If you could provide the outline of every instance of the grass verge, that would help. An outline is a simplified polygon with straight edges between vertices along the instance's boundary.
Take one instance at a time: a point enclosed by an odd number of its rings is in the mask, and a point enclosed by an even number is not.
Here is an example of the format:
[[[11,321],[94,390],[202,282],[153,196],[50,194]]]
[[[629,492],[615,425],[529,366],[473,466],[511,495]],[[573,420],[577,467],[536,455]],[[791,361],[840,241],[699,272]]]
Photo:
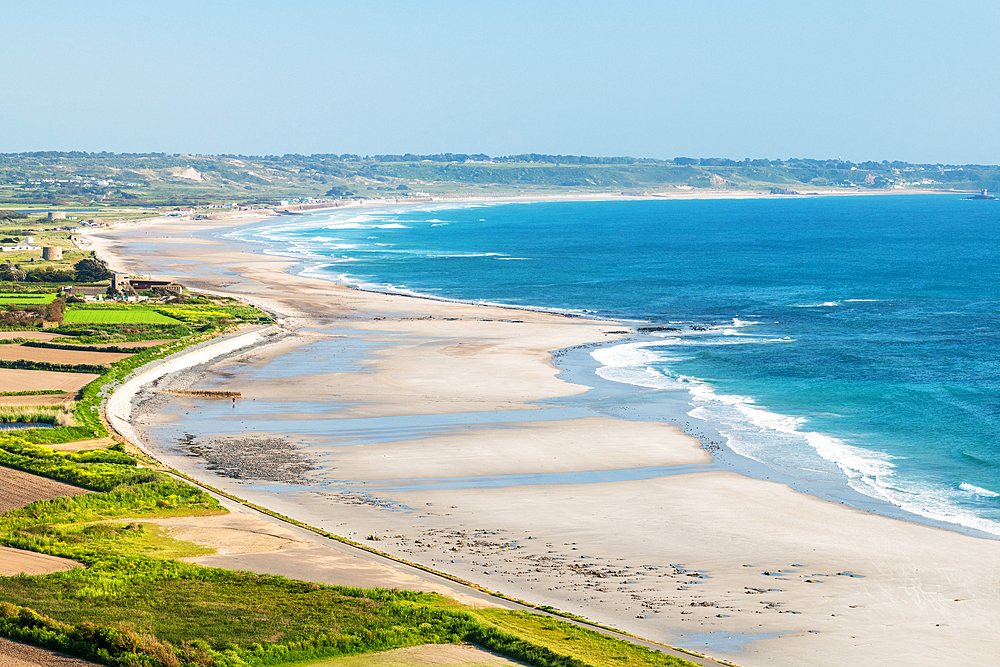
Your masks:
[[[72,426],[72,406],[64,405],[0,405],[0,423],[41,423],[58,424],[62,426]]]

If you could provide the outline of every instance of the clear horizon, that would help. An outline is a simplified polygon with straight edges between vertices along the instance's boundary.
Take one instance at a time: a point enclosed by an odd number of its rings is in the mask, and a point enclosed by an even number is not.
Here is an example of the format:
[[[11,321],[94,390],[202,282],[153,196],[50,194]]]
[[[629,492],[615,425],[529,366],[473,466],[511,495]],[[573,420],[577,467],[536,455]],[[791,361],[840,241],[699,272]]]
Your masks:
[[[174,3],[152,6],[113,1],[86,3],[44,0],[3,10],[8,29],[0,50],[6,64],[0,78],[10,99],[0,111],[0,152],[62,151],[265,155],[333,153],[384,154],[484,153],[493,156],[527,153],[640,157],[807,158],[961,164],[1000,163],[1000,133],[994,123],[1000,95],[985,76],[1000,64],[993,42],[1000,5],[969,1],[957,9],[928,2],[841,3],[815,8],[783,0],[761,3],[638,2],[612,7],[596,2],[507,3],[485,7],[456,2],[354,4],[332,1]]]

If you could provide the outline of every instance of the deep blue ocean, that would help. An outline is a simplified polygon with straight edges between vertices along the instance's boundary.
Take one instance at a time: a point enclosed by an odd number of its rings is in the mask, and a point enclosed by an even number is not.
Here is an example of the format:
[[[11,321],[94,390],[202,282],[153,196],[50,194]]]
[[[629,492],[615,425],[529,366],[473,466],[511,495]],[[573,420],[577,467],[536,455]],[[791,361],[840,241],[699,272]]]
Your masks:
[[[240,239],[267,244],[267,251],[299,258],[307,274],[378,290],[563,311],[629,321],[630,326],[655,329],[593,351],[598,376],[615,382],[690,394],[690,415],[719,429],[733,451],[797,479],[839,483],[923,517],[1000,535],[1000,239],[1000,202],[966,201],[959,194],[742,200],[689,200],[517,203],[354,209],[285,218],[235,232]]]

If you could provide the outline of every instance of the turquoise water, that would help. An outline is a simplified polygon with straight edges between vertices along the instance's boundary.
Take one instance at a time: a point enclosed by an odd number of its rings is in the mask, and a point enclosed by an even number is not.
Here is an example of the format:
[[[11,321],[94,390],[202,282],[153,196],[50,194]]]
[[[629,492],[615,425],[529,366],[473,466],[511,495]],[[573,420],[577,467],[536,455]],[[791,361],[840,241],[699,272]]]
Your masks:
[[[622,384],[690,394],[690,416],[718,428],[733,451],[798,479],[840,483],[921,516],[1000,535],[1000,342],[996,336],[1000,301],[999,204],[943,195],[794,199],[540,203],[355,209],[288,218],[235,232],[240,239],[265,244],[266,251],[299,258],[307,274],[370,288],[477,302],[507,304],[628,320],[644,332],[593,352],[598,376]]]

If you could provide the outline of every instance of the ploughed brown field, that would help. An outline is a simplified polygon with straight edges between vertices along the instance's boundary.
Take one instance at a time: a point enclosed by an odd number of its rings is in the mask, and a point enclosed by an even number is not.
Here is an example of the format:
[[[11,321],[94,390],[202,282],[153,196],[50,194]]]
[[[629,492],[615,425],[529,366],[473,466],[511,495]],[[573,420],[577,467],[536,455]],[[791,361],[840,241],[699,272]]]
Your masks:
[[[45,500],[63,496],[77,496],[90,491],[67,484],[0,466],[0,513],[19,508],[38,500]],[[0,576],[12,576],[21,573],[32,575],[63,571],[76,567],[80,564],[67,559],[0,546]]]
[[[84,386],[99,376],[99,374],[24,370],[20,369],[0,369],[0,386],[3,391],[56,390],[68,392],[76,392]]]
[[[25,506],[37,500],[46,500],[64,496],[75,496],[89,493],[88,490],[61,482],[0,466],[0,514]]]
[[[57,334],[42,331],[30,330],[22,331],[0,331],[0,340],[7,340],[17,338],[22,338],[35,340],[43,342],[50,342],[54,340],[59,344],[65,341],[60,340],[68,337]]]
[[[131,356],[126,353],[98,352],[39,348],[8,344],[0,346],[0,360],[26,360],[51,363],[66,364],[109,364]]]

